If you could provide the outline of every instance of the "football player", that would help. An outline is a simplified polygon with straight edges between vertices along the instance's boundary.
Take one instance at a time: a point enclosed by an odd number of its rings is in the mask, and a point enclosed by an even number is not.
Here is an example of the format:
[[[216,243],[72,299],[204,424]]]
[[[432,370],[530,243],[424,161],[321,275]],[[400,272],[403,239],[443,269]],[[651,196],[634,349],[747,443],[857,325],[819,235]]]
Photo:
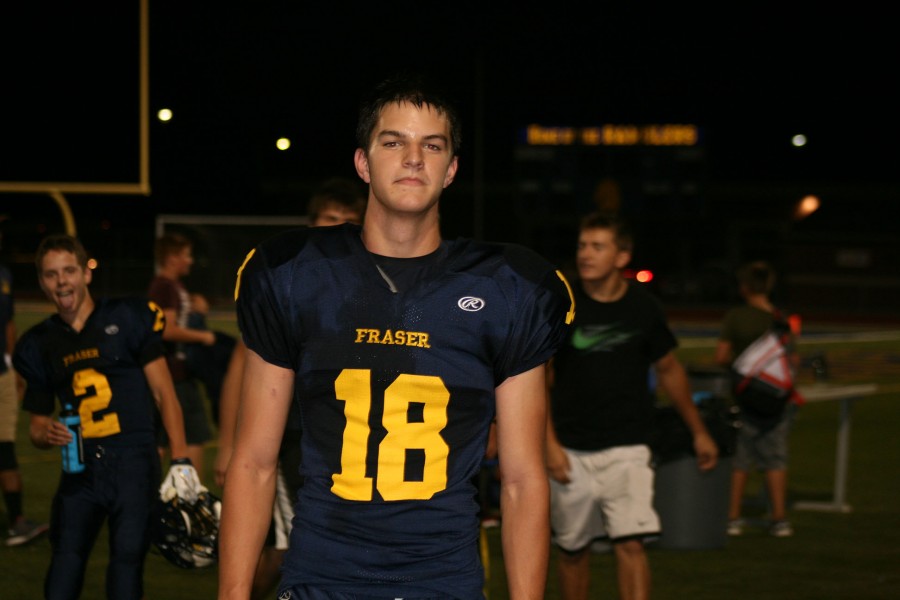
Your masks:
[[[279,591],[279,598],[480,598],[484,577],[478,553],[479,521],[473,478],[481,466],[491,422],[496,418],[499,456],[502,467],[503,550],[511,599],[544,597],[549,542],[548,483],[543,457],[546,408],[543,365],[553,355],[574,315],[574,305],[565,279],[541,257],[519,246],[441,239],[438,200],[457,172],[460,137],[456,109],[414,81],[400,78],[383,82],[361,109],[354,167],[370,188],[363,224],[293,231],[263,243],[249,254],[238,274],[237,310],[247,353],[235,447],[226,476],[220,544],[219,598],[248,598],[256,561],[269,524],[281,437],[295,388],[302,421],[302,486]]]
[[[45,580],[45,598],[57,600],[79,597],[89,554],[105,519],[108,523],[110,545],[106,584],[107,598],[138,600],[143,597],[143,564],[151,540],[152,509],[159,496],[160,464],[155,442],[153,402],[158,404],[174,456],[169,476],[180,494],[195,496],[200,487],[196,472],[187,460],[182,415],[165,360],[161,337],[165,322],[161,309],[143,299],[93,300],[88,288],[92,277],[85,250],[78,240],[68,235],[52,235],[42,240],[35,258],[40,286],[57,310],[55,314],[25,332],[16,347],[13,364],[28,384],[22,407],[30,413],[30,441],[42,449],[67,445],[74,437],[69,428],[54,418],[54,400],[75,407],[80,414],[84,469],[77,473],[63,472],[53,502],[50,530],[52,558]]]

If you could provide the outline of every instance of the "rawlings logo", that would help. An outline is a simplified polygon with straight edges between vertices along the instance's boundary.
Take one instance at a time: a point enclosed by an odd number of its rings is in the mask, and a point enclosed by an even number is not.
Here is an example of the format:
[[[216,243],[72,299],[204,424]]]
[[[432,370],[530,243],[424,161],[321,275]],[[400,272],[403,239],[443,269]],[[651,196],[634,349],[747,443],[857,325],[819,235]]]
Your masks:
[[[485,300],[475,297],[467,296],[459,299],[457,304],[462,310],[470,312],[477,312],[484,308],[485,304]]]

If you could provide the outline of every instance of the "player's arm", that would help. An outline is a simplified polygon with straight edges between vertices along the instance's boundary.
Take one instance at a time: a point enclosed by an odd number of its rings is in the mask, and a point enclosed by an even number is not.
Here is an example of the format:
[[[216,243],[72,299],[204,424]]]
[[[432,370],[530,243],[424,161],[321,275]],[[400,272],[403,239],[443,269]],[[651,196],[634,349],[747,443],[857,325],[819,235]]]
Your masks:
[[[160,411],[162,422],[168,437],[172,459],[187,458],[187,446],[181,406],[177,398],[172,379],[165,358],[161,356],[144,365],[143,370],[151,393]]]
[[[219,552],[219,588],[218,596],[219,600],[249,598],[256,567],[270,522],[275,490],[278,453],[293,392],[294,372],[267,362],[249,348],[246,355],[233,452],[228,466],[224,489]]]
[[[163,340],[169,342],[198,343],[206,345],[213,345],[215,342],[215,333],[210,330],[204,330],[187,328],[180,326],[177,322],[177,313],[175,309],[171,308],[166,308],[162,310],[165,314],[166,324],[162,334]]]
[[[214,464],[214,470],[216,482],[219,486],[223,486],[227,467],[233,451],[234,436],[237,418],[241,384],[245,360],[246,347],[241,340],[237,340],[222,382],[222,389],[219,404],[219,445]]]
[[[677,411],[693,436],[693,444],[699,468],[703,470],[711,469],[716,465],[718,454],[718,448],[715,442],[709,434],[691,397],[690,386],[686,371],[672,350],[670,351],[655,363],[658,383]]]
[[[549,550],[549,487],[544,458],[544,444],[546,428],[546,411],[545,366],[541,365],[528,371],[506,379],[496,390],[497,422],[497,437],[501,475],[501,510],[503,515],[502,544],[510,598],[516,600],[544,598]]]
[[[30,415],[29,428],[29,439],[36,448],[46,449],[67,444],[72,441],[72,435],[68,427],[53,417],[56,394],[46,386],[44,374],[40,366],[44,364],[36,344],[24,342],[15,347],[13,360],[16,371],[24,383],[23,392],[27,392],[25,406]],[[33,342],[35,338],[30,338],[28,342]]]

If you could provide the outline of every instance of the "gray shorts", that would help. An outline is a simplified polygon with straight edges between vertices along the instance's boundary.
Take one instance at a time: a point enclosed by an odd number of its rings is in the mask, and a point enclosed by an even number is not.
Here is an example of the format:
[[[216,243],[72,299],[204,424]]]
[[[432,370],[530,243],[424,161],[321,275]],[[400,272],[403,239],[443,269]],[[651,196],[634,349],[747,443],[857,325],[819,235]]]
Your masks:
[[[735,454],[733,460],[733,469],[743,471],[749,471],[755,467],[762,471],[777,470],[783,470],[787,468],[789,450],[788,443],[788,437],[796,407],[792,403],[787,408],[779,421],[773,427],[761,427],[747,420],[742,420],[737,432]]]
[[[650,464],[651,454],[648,446],[634,445],[589,452],[564,449],[570,461],[569,483],[563,484],[551,479],[551,521],[554,542],[564,551],[577,552],[599,539],[608,539],[613,542],[626,539],[656,537],[660,530],[660,521],[653,507],[654,472]]]

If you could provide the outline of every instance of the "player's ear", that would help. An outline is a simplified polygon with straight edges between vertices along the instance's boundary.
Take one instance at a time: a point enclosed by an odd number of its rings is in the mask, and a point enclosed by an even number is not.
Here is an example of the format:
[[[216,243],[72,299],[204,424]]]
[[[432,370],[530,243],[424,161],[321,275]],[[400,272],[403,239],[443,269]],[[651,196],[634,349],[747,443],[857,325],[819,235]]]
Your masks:
[[[446,173],[443,184],[443,188],[447,188],[451,184],[455,177],[458,167],[458,157],[454,156],[451,161]]]
[[[619,250],[616,255],[615,261],[615,265],[617,269],[622,269],[626,267],[630,262],[632,257],[631,251],[625,250]]]
[[[84,267],[84,279],[86,284],[90,284],[92,280],[92,276],[93,272],[89,267]]]
[[[371,181],[367,156],[365,152],[362,148],[358,148],[355,153],[354,158],[354,162],[356,170],[361,179],[367,184],[371,183]]]

